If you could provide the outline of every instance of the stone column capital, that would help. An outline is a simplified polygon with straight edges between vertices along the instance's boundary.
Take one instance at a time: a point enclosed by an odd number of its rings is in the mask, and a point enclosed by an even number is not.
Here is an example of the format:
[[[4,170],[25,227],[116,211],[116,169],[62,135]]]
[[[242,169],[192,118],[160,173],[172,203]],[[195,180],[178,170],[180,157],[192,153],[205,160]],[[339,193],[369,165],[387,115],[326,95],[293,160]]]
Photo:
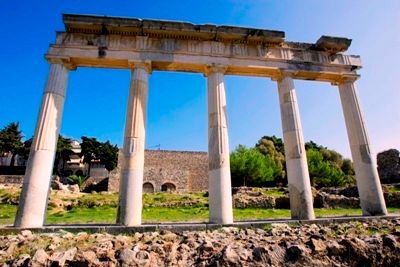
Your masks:
[[[142,60],[144,61],[138,60],[128,60],[128,64],[131,69],[138,68],[140,68],[145,69],[148,74],[150,74],[152,71],[152,62],[149,60]]]
[[[212,63],[214,64],[207,64],[204,69],[204,76],[207,77],[208,77],[210,73],[214,72],[218,72],[224,74],[225,74],[226,71],[228,67],[224,65],[220,64],[216,64]]]
[[[284,79],[286,77],[295,78],[298,73],[298,71],[289,70],[283,69],[279,69],[272,77],[271,75],[271,80],[276,81],[280,81]]]
[[[70,57],[54,56],[49,55],[45,55],[46,60],[51,64],[61,64],[67,68],[69,70],[76,70],[76,65],[72,62]]]
[[[331,81],[331,84],[337,86],[338,86],[345,83],[353,83],[358,79],[360,78],[360,75],[356,74],[352,75],[343,75],[338,78],[338,79]]]

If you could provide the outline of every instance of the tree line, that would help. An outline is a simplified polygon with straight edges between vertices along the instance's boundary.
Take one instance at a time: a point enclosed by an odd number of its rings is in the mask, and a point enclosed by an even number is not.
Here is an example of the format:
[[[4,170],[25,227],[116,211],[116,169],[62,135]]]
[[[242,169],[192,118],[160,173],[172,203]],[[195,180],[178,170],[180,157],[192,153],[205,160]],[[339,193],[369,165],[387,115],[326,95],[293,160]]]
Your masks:
[[[287,183],[284,144],[282,139],[275,136],[263,136],[254,147],[248,148],[240,144],[231,154],[230,159],[232,183],[235,186],[255,186],[284,185]],[[306,153],[309,172],[312,185],[317,187],[330,186],[340,186],[353,185],[355,181],[353,164],[350,159],[345,159],[340,153],[310,141],[305,144]]]
[[[111,141],[102,142],[93,137],[82,136],[81,138],[82,142],[80,143],[81,149],[79,156],[83,157],[83,163],[88,164],[89,168],[88,174],[90,172],[90,168],[93,161],[96,161],[105,166],[105,168],[109,171],[113,170],[117,165],[118,157],[118,147],[110,142]],[[12,122],[0,130],[0,156],[5,156],[11,154],[10,166],[14,166],[16,155],[26,160],[28,159],[33,139],[32,138],[22,141],[24,136],[20,130],[18,122]],[[67,161],[74,152],[72,150],[72,139],[59,135],[57,143],[53,172],[54,174],[61,175],[59,167],[61,161]]]

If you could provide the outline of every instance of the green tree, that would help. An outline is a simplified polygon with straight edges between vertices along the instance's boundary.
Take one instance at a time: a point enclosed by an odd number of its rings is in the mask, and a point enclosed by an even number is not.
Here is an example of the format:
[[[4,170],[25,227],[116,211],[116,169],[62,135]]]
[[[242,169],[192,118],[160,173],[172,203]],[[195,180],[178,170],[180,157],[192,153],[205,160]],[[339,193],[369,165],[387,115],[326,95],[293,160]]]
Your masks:
[[[28,160],[30,152],[30,150],[33,140],[33,138],[27,139],[29,140],[24,141],[23,146],[18,152],[18,155],[24,159],[24,160]]]
[[[341,169],[345,174],[346,175],[354,176],[355,174],[354,167],[352,161],[349,159],[344,159],[341,166]]]
[[[314,186],[319,187],[329,186],[327,187],[335,186],[343,186],[349,184],[349,178],[345,174],[334,162],[328,161],[324,159],[322,151],[313,148],[307,149],[307,158],[309,171],[311,182]]]
[[[118,158],[118,148],[116,145],[112,145],[109,141],[105,141],[107,142],[101,143],[99,150],[99,157],[100,161],[105,167],[108,171],[112,171],[117,166]]]
[[[308,141],[305,145],[307,153],[307,158],[310,176],[311,181],[313,182],[315,186],[338,186],[351,185],[355,183],[354,170],[353,165],[350,159],[344,159],[342,155],[334,150],[329,149],[326,147],[319,145],[312,141]]]
[[[73,154],[72,148],[71,144],[72,140],[68,138],[66,138],[61,135],[59,135],[57,143],[55,158],[53,168],[53,173],[59,175],[60,175],[60,172],[59,168],[60,162],[69,160],[70,155]],[[33,138],[30,138],[23,143],[23,147],[18,151],[18,155],[25,159],[26,160],[28,159],[33,140]]]
[[[283,181],[286,175],[285,157],[284,152],[284,147],[282,139],[275,136],[269,137],[271,136],[263,136],[258,142],[255,147],[264,155],[268,155],[275,163],[279,168],[280,168],[281,172],[276,178],[277,180],[281,180]]]
[[[82,139],[81,148],[82,150],[80,155],[84,157],[83,162],[88,164],[89,168],[88,172],[90,176],[91,165],[92,161],[97,160],[102,164],[103,164],[108,171],[112,170],[116,167],[118,158],[118,148],[116,145],[112,145],[109,141],[103,142],[98,141],[96,138],[91,138],[83,136]]]
[[[282,138],[277,137],[274,135],[272,136],[264,136],[260,139],[256,145],[256,147],[260,149],[260,150],[264,155],[263,150],[263,145],[267,140],[272,142],[275,148],[275,150],[283,154],[284,156],[284,144]]]
[[[322,146],[321,146],[311,140],[310,141],[305,143],[305,148],[306,150],[313,149],[319,151],[322,149],[327,148]]]
[[[61,135],[59,135],[57,143],[55,158],[54,164],[53,173],[60,175],[60,163],[66,161],[70,159],[70,157],[73,153],[71,144],[72,140],[68,138],[66,138]]]
[[[268,155],[263,155],[258,149],[254,148],[249,149],[244,146],[240,145],[230,154],[230,163],[232,179],[234,185],[253,186],[258,186],[273,181],[276,176],[280,176],[281,170],[275,163]]]
[[[84,136],[81,137],[82,140],[81,147],[81,156],[83,156],[83,162],[87,164],[88,164],[89,168],[88,169],[88,175],[90,175],[91,165],[91,164],[93,160],[97,160],[99,156],[99,152],[100,142],[95,138],[88,137]]]
[[[15,157],[18,153],[23,147],[22,138],[22,133],[19,128],[19,123],[17,122],[12,122],[0,130],[0,151],[1,155],[5,155],[11,153],[12,158],[11,156],[10,166],[14,166],[15,164]]]
[[[344,159],[342,155],[339,153],[326,147],[319,145],[312,141],[308,141],[305,145],[311,182],[316,186],[340,186],[354,184],[355,182],[353,165],[350,159]],[[281,176],[282,181],[285,182],[286,170],[285,162],[284,145],[283,140],[275,136],[263,136],[255,146],[263,155],[268,155],[282,171]],[[274,177],[278,182],[279,178]]]

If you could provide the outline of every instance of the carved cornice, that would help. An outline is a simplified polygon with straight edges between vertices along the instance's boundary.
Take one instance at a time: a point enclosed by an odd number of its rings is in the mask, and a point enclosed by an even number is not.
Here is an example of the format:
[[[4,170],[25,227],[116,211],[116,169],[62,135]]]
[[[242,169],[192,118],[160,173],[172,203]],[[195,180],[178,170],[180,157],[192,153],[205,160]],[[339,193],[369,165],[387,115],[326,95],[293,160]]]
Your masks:
[[[170,21],[130,18],[72,14],[63,14],[63,21],[65,25],[66,32],[73,33],[92,34],[106,36],[112,35],[131,36],[144,36],[152,38],[183,40],[212,41],[216,41],[224,43],[263,45],[267,47],[288,47],[319,51],[324,51],[331,55],[346,51],[351,43],[351,39],[341,37],[325,36],[321,36],[314,44],[285,42],[285,33],[281,31],[232,26],[220,26],[209,24],[200,24],[196,25],[188,22]]]
[[[165,38],[189,40],[211,41],[215,40],[225,42],[248,43],[278,45],[284,41],[285,33],[280,31],[229,26],[219,26],[208,24],[197,25],[186,22],[169,21],[128,18],[100,16],[69,14],[63,14],[63,19],[66,31],[70,33],[80,33],[102,35],[146,36],[160,38]]]

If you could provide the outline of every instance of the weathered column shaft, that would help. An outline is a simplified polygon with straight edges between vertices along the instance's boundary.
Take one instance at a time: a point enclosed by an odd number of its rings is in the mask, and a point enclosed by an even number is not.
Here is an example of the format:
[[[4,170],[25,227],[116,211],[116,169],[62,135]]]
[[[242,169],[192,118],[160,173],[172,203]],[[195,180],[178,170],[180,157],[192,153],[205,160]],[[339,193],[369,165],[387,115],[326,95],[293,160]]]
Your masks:
[[[293,80],[291,77],[285,77],[278,81],[278,85],[280,104],[284,143],[288,182],[288,186],[290,197],[290,203],[292,219],[314,219],[313,202],[308,168],[301,123],[299,110]]]
[[[224,84],[224,76],[223,72],[216,70],[212,70],[208,75],[208,121],[209,125],[208,134],[209,139],[208,144],[209,176],[209,221],[215,223],[228,224],[233,223],[232,199],[231,190],[231,179],[229,153],[228,131],[227,126],[227,119],[226,100]]]
[[[132,73],[127,112],[123,150],[123,160],[121,169],[120,184],[120,192],[118,214],[117,222],[123,225],[132,226],[141,224],[143,179],[144,159],[145,135],[146,112],[147,106],[148,82],[148,70],[142,66],[135,66]]]
[[[61,64],[51,64],[47,82],[43,96],[41,107],[38,118],[25,175],[18,209],[15,221],[14,226],[19,227],[39,227],[44,224],[47,205],[48,194],[53,167],[56,147],[59,133],[62,116],[68,78],[68,69]]]
[[[360,107],[357,90],[354,82],[345,82],[338,85],[347,130],[356,177],[357,183],[363,215],[382,215],[387,214],[386,207],[378,174],[373,155],[370,150],[370,146],[362,112]]]

